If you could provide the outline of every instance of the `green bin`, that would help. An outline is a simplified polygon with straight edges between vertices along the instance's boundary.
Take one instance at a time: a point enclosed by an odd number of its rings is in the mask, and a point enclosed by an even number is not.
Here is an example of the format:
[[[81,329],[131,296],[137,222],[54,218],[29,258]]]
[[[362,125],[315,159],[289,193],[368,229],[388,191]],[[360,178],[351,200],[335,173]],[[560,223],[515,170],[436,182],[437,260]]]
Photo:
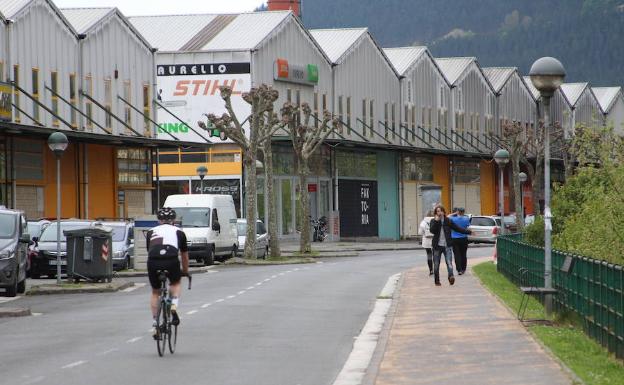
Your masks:
[[[79,229],[63,231],[67,241],[67,272],[68,280],[77,282],[81,279],[92,281],[103,281],[112,282],[113,268],[112,258],[113,254],[112,229],[100,226],[95,226]]]

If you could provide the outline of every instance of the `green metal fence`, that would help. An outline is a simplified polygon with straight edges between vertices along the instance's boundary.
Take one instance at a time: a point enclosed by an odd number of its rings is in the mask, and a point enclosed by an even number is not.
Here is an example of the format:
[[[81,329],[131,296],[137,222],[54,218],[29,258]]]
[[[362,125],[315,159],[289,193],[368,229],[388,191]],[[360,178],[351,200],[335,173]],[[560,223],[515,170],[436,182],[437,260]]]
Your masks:
[[[582,319],[586,333],[620,358],[624,358],[624,267],[594,259],[553,250],[552,255],[553,285],[558,291],[554,303],[555,310],[560,311],[566,310],[574,312]],[[529,269],[524,283],[539,287],[544,286],[544,249],[524,243],[521,234],[499,236],[497,243],[497,269],[514,283],[521,285],[519,268]],[[573,258],[573,268],[567,273],[561,271],[564,259],[569,256]]]

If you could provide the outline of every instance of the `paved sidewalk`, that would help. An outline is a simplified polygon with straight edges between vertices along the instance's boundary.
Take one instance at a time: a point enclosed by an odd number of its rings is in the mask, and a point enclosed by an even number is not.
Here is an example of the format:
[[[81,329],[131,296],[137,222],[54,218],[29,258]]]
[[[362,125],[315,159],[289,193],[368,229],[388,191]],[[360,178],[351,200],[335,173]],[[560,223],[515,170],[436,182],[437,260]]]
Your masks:
[[[503,384],[508,385],[548,385],[571,384],[572,380],[553,359],[539,345],[516,319],[514,315],[484,288],[480,284],[472,272],[456,277],[455,285],[451,287],[445,279],[442,287],[436,287],[424,268],[414,268],[405,273],[394,317],[388,320],[392,323],[381,362],[373,363],[378,366],[376,380],[370,381],[376,385],[456,384],[469,385]],[[445,268],[441,265],[442,277],[446,276]]]

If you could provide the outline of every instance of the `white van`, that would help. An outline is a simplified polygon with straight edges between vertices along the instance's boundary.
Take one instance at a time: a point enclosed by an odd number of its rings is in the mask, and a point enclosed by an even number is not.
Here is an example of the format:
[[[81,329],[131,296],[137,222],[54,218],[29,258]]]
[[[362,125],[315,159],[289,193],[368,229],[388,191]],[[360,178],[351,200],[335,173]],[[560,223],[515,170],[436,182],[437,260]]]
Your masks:
[[[237,218],[232,195],[194,194],[169,195],[165,201],[163,207],[169,207],[175,210],[177,215],[176,222],[180,224],[182,229],[186,235],[189,248],[189,257],[201,261],[206,265],[213,264],[215,257],[219,256],[224,258],[237,256],[238,243],[236,225]]]

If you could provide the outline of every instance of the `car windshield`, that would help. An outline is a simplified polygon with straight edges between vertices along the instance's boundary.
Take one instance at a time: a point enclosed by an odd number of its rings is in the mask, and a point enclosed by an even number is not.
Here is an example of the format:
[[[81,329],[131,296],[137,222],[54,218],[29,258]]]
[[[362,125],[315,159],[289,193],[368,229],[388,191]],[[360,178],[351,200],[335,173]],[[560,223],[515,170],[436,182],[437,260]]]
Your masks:
[[[15,215],[6,213],[0,213],[0,238],[11,238],[14,236],[16,229],[16,224]]]
[[[32,237],[36,237],[39,236],[41,229],[41,224],[37,223],[28,223],[27,226],[29,235]]]
[[[476,226],[495,226],[494,220],[492,218],[482,217],[472,217],[470,223],[471,225]]]
[[[113,242],[120,242],[125,240],[126,232],[126,226],[110,226],[112,229],[112,238]]]
[[[57,240],[57,223],[52,223],[46,227],[42,233],[40,238],[40,242],[49,242]],[[65,237],[63,234],[63,231],[80,229],[90,227],[90,223],[62,222],[61,225],[61,236],[64,241]]]
[[[185,208],[173,208],[176,212],[176,221],[180,222],[183,227],[209,227],[209,213],[211,212],[210,208],[201,207],[203,208],[183,207]]]

